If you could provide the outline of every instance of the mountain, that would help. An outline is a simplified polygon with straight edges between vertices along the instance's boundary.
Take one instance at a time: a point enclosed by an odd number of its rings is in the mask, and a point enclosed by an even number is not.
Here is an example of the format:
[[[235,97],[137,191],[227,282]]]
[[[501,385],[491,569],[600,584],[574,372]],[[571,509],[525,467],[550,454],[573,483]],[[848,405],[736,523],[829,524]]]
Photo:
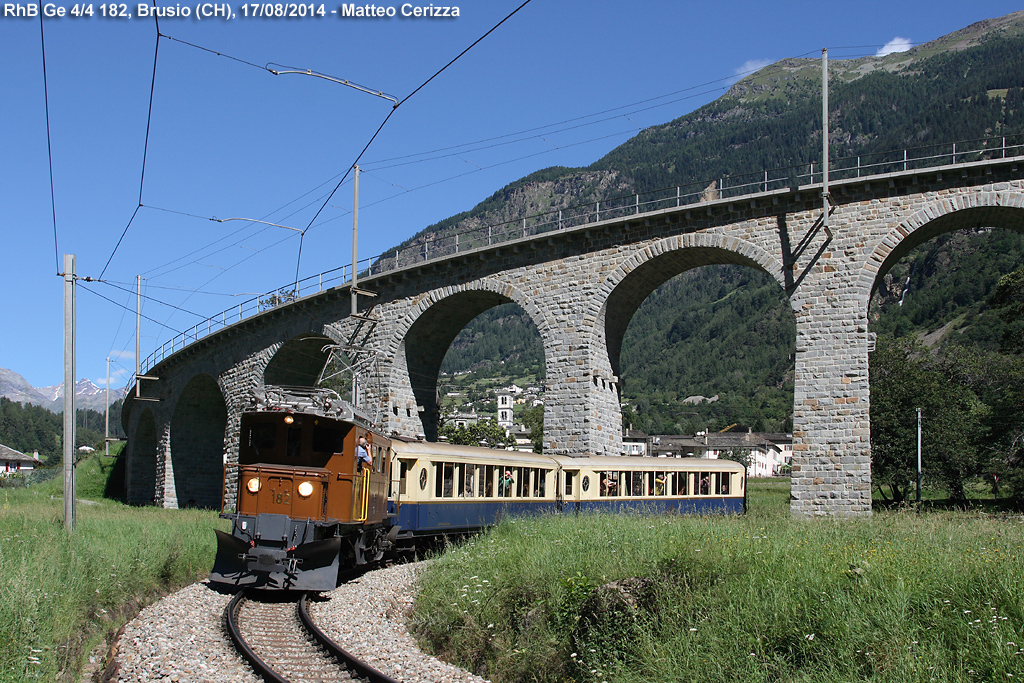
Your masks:
[[[718,100],[665,124],[649,127],[586,168],[553,167],[537,171],[504,187],[472,209],[430,226],[399,246],[423,243],[425,239],[539,213],[656,189],[691,184],[820,160],[821,147],[821,75],[819,59],[783,59],[741,80]],[[1024,108],[1019,106],[1024,84],[1024,11],[984,21],[912,49],[882,57],[830,61],[830,152],[832,159],[1022,131],[1024,127]]]
[[[38,388],[34,387],[21,375],[9,369],[0,368],[0,396],[15,402],[40,406],[57,413],[63,412],[64,384]],[[87,379],[80,379],[76,384],[75,391],[76,409],[90,409],[102,413],[105,409],[106,391]],[[123,395],[123,389],[117,390],[112,388],[110,394],[112,403]]]
[[[757,429],[777,431],[785,427],[791,411],[794,324],[783,293],[767,276],[749,269],[720,266],[691,270],[660,286],[638,310],[623,341],[621,377],[625,419],[647,432],[680,433],[742,422]],[[470,210],[428,227],[400,246],[421,243],[430,238],[581,204],[678,185],[706,186],[712,180],[821,160],[821,68],[819,59],[785,59],[737,82],[719,99],[672,121],[646,129],[586,168],[544,168],[506,186]],[[847,60],[830,60],[830,156],[835,160],[910,147],[947,146],[952,141],[1024,134],[1024,11],[977,23],[905,52]],[[882,331],[933,332],[933,344],[954,337],[992,346],[997,316],[985,315],[984,301],[998,277],[1022,263],[1024,244],[1002,240],[1003,251],[977,245],[986,235],[944,238],[908,256],[880,288],[872,309],[872,326]],[[442,368],[451,373],[485,369],[491,375],[500,360],[509,377],[533,373],[543,355],[537,335],[511,334],[513,319],[526,315],[513,306],[492,309],[471,322],[454,342]],[[721,395],[719,402],[694,406],[681,403],[688,395]],[[903,307],[892,295],[909,276],[911,280]],[[963,255],[971,265],[945,272]]]

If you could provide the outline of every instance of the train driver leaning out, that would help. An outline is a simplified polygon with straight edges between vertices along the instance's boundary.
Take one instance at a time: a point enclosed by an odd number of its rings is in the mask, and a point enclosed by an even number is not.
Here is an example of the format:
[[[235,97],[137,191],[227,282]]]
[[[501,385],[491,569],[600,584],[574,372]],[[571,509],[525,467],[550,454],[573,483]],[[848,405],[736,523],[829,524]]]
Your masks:
[[[368,467],[371,463],[371,458],[368,446],[368,443],[365,436],[359,436],[355,452],[356,457],[357,473],[361,471],[364,466]]]

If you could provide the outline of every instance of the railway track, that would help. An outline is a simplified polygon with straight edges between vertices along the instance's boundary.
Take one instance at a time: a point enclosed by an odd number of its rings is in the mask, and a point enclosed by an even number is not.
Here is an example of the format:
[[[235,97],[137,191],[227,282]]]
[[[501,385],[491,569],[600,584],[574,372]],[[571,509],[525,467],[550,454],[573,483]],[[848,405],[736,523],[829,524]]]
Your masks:
[[[296,599],[294,595],[282,594],[261,595],[258,600],[241,591],[231,600],[225,610],[225,622],[230,638],[241,655],[267,683],[282,683],[366,681],[370,683],[400,683],[353,656],[325,635],[311,620],[306,607],[307,597],[305,593]]]

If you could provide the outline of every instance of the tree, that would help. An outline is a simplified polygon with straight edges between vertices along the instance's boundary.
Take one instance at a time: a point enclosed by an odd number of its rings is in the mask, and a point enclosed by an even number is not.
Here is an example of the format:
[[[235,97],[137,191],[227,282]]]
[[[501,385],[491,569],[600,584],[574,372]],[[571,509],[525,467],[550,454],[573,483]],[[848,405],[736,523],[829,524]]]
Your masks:
[[[885,486],[895,502],[901,502],[907,498],[916,481],[917,439],[917,408],[922,410],[922,438],[923,470],[929,478],[945,488],[953,500],[965,499],[964,483],[967,478],[976,475],[981,467],[980,443],[985,434],[984,423],[988,411],[970,388],[928,354],[926,349],[914,340],[879,337],[877,350],[873,354],[870,364],[872,481],[885,498]]]
[[[533,452],[538,453],[543,453],[544,405],[539,405],[522,411],[520,417],[522,424],[530,429],[530,436],[533,446]]]
[[[1003,333],[1001,350],[1005,353],[1016,354],[1024,353],[1024,267],[1001,277],[989,301],[990,305],[999,312],[1000,316],[1008,324]]]
[[[731,448],[720,454],[720,458],[723,459],[733,461],[742,464],[748,471],[753,462],[753,458],[751,450],[747,449],[737,449]]]
[[[451,423],[444,424],[439,430],[439,436],[446,437],[449,442],[455,444],[476,446],[486,442],[487,447],[497,449],[514,448],[516,444],[515,438],[511,435],[493,419],[487,419],[464,427],[455,425]]]

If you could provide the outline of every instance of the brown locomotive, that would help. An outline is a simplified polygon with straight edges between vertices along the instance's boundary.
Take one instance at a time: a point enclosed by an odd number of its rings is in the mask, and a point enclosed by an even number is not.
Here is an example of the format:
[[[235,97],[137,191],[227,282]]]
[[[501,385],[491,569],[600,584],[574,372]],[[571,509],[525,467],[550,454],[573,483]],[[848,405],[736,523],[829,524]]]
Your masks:
[[[335,394],[322,389],[267,387],[241,417],[236,511],[224,511],[220,517],[232,520],[232,534],[217,531],[218,553],[210,580],[231,585],[301,590],[331,590],[337,585],[339,570],[379,560],[390,543],[388,532],[393,529],[387,508],[391,457],[391,441],[371,429],[370,422]],[[357,438],[366,437],[372,462],[365,466],[356,460]]]

